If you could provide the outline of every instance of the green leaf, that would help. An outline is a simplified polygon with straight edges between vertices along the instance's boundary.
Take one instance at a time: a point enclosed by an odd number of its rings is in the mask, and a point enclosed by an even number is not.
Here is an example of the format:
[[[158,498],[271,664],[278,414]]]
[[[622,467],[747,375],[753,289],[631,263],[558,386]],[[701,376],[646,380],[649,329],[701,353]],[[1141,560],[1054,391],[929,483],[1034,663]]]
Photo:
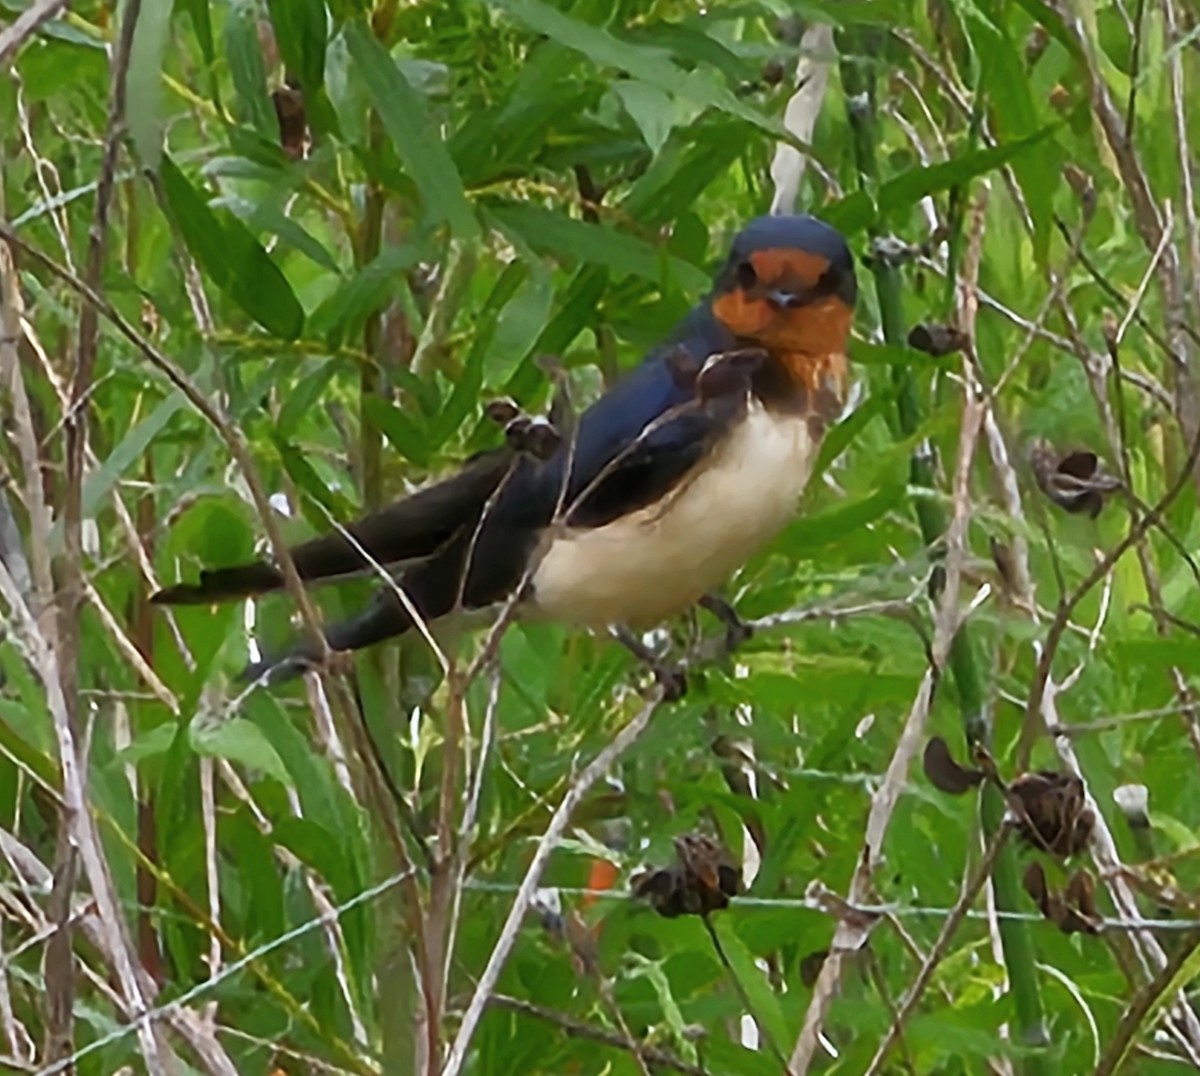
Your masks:
[[[314,237],[303,225],[285,213],[279,204],[265,199],[256,203],[233,195],[212,200],[211,206],[227,208],[250,229],[274,234],[318,265],[336,274],[340,272],[337,262],[321,242]]]
[[[1060,130],[1061,124],[1052,123],[1029,135],[992,147],[973,151],[945,162],[913,169],[884,183],[879,192],[878,202],[881,213],[913,206],[923,197],[941,191],[997,169],[1027,153]]]
[[[431,457],[428,433],[420,422],[404,409],[377,396],[364,397],[363,406],[368,420],[385,435],[391,445],[408,460],[421,467],[427,466]]]
[[[288,71],[297,77],[306,93],[313,93],[323,84],[327,33],[327,17],[323,0],[268,0],[267,5],[281,57]]]
[[[272,433],[272,439],[287,473],[301,491],[325,509],[334,519],[345,520],[353,517],[355,509],[345,496],[330,488],[321,478],[305,456],[295,445]],[[324,524],[324,518],[317,521]]]
[[[610,33],[574,18],[539,0],[492,0],[492,4],[538,33],[543,34],[585,55],[596,65],[625,71],[649,85],[703,107],[711,107],[739,118],[779,138],[793,142],[793,137],[781,122],[756,110],[737,97],[714,70],[699,66],[687,72],[676,64],[667,50],[620,40]]]
[[[321,361],[315,370],[298,382],[292,382],[288,388],[277,416],[275,433],[282,439],[289,440],[295,436],[301,423],[312,409],[318,408],[322,397],[341,364],[331,360]]]
[[[157,169],[162,150],[163,119],[162,112],[162,65],[170,26],[171,4],[165,0],[140,5],[132,38],[126,89],[126,122],[142,166],[152,170]],[[129,4],[120,7],[122,21],[129,17]]]
[[[788,553],[806,552],[831,546],[841,538],[875,520],[902,501],[907,486],[901,481],[880,488],[865,496],[849,500],[833,508],[807,516],[793,523],[788,529],[785,540]]]
[[[191,747],[197,754],[225,759],[265,773],[286,785],[291,785],[291,778],[281,758],[263,732],[256,724],[245,718],[234,718],[216,723],[195,721],[189,726],[188,737]]]
[[[348,872],[343,845],[327,827],[308,819],[292,817],[281,820],[274,828],[273,837],[282,847],[286,848],[318,873],[339,893],[346,893]]]
[[[527,274],[525,264],[513,261],[506,268],[493,288],[476,320],[474,343],[455,382],[453,390],[440,415],[430,425],[430,441],[433,448],[439,448],[459,427],[478,402],[483,382],[483,372],[485,360],[501,309],[515,293]]]
[[[996,146],[969,152],[945,162],[913,168],[882,184],[872,205],[870,197],[861,192],[856,192],[822,209],[821,217],[848,234],[862,230],[890,212],[910,208],[927,195],[943,191],[1001,167],[1033,149],[1060,129],[1061,125],[1054,122],[1028,136]]]
[[[604,266],[617,273],[630,273],[661,284],[671,276],[685,292],[694,293],[706,291],[711,283],[706,273],[689,263],[634,237],[601,225],[574,220],[561,213],[530,204],[492,207],[490,214],[504,227],[513,229],[535,251],[574,261],[581,261]]]
[[[267,75],[258,33],[258,19],[256,7],[247,0],[235,0],[226,18],[224,38],[227,61],[240,108],[239,116],[267,141],[277,143],[280,136],[278,121],[267,87]]]
[[[103,498],[109,493],[129,467],[142,457],[151,443],[168,425],[175,415],[186,407],[186,400],[180,391],[174,390],[161,403],[126,434],[104,460],[100,467],[88,473],[83,487],[82,506],[84,518],[95,515]]]
[[[373,104],[405,168],[415,183],[431,215],[438,220],[447,222],[457,237],[473,240],[479,233],[479,227],[465,194],[460,176],[446,146],[426,112],[424,101],[408,81],[395,61],[360,20],[346,25],[344,33],[351,57],[367,87]]]
[[[641,131],[647,145],[656,156],[664,145],[674,127],[685,125],[695,116],[695,107],[684,107],[674,98],[659,88],[639,80],[622,80],[614,84],[613,91],[620,99],[625,109]]]
[[[852,338],[850,345],[850,357],[852,362],[866,366],[905,366],[919,368],[934,368],[941,360],[924,352],[905,346],[870,343]]]
[[[136,737],[126,748],[117,753],[117,757],[120,761],[135,764],[149,758],[155,758],[167,753],[174,741],[178,730],[174,722],[167,722],[158,725]]]
[[[163,156],[160,173],[171,215],[190,251],[211,279],[252,318],[275,335],[288,340],[300,336],[304,323],[304,312],[283,273],[245,226],[226,210],[214,212],[168,156]]]
[[[422,253],[420,246],[414,243],[404,243],[387,249],[338,288],[318,306],[309,319],[309,331],[324,338],[329,347],[336,348],[359,334],[367,320],[395,296],[400,286],[397,276],[416,265]]]
[[[1030,89],[1028,72],[1019,47],[1006,31],[997,29],[977,30],[982,66],[982,85],[993,110],[995,133],[1000,140],[1007,142],[1037,133],[1038,115]],[[1054,152],[1050,157],[1019,155],[1012,160],[1013,172],[1022,191],[1033,225],[1034,254],[1040,265],[1044,263],[1049,249],[1055,185],[1045,181],[1048,169],[1058,170]]]
[[[755,963],[753,955],[734,931],[729,915],[720,915],[711,917],[709,924],[718,939],[732,970],[752,1007],[752,1015],[756,1021],[760,1022],[773,1043],[786,1053],[790,1043],[778,996],[772,988],[765,974]]]
[[[498,318],[486,361],[486,380],[489,385],[504,384],[532,351],[550,316],[554,298],[553,282],[549,273],[538,263],[530,266],[529,276],[517,294],[506,303]]]
[[[180,7],[187,12],[206,64],[210,66],[214,63],[215,51],[214,38],[208,0],[176,0]]]
[[[817,462],[809,479],[809,488],[813,487],[820,477],[873,419],[884,414],[886,406],[890,403],[889,397],[881,393],[874,393],[827,432],[820,446]]]

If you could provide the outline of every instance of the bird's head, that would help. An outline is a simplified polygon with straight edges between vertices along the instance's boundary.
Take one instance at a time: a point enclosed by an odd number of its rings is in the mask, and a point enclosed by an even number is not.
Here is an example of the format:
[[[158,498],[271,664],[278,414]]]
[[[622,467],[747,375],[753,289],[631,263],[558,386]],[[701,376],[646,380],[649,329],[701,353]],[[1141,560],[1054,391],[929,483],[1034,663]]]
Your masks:
[[[853,258],[844,237],[834,228],[814,217],[802,216],[760,217],[750,222],[735,238],[729,259],[717,278],[710,305],[716,318],[738,339],[778,354],[818,359],[845,354],[857,289]]]

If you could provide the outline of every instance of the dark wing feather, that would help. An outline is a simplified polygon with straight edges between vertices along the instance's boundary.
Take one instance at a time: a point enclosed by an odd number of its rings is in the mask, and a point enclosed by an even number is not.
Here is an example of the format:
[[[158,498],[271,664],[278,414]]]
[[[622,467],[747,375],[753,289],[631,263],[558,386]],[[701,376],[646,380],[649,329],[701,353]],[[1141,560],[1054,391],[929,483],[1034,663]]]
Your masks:
[[[727,429],[735,401],[731,398],[706,407],[697,397],[694,377],[711,354],[732,348],[735,343],[705,303],[692,312],[666,343],[581,416],[568,489],[569,522],[576,526],[597,527],[653,503],[673,489],[710,451],[713,445]],[[552,480],[561,486],[565,457]]]
[[[477,456],[451,477],[427,487],[345,528],[379,564],[388,565],[432,556],[461,530],[477,521],[481,509],[510,470],[514,454],[507,448]],[[271,564],[263,562],[202,571],[198,585],[183,584],[164,589],[152,597],[153,603],[166,605],[205,604],[272,591],[283,586],[282,572]],[[300,577],[306,581],[324,580],[364,571],[369,565],[352,542],[338,532],[304,542],[290,551]]]

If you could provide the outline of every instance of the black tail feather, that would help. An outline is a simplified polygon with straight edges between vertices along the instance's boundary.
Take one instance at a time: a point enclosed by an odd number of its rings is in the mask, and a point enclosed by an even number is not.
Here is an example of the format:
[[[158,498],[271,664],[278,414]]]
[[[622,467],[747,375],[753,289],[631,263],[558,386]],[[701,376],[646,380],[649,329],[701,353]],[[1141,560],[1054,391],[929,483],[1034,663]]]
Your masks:
[[[507,448],[479,455],[454,476],[423,489],[345,528],[354,541],[337,532],[302,543],[290,551],[300,578],[306,583],[360,573],[370,567],[371,559],[382,566],[432,557],[478,519],[483,507],[511,467],[514,453]],[[260,562],[203,571],[198,584],[179,584],[157,592],[150,600],[159,605],[211,604],[278,590],[285,584],[281,571],[268,563]],[[359,546],[370,556],[364,558]]]

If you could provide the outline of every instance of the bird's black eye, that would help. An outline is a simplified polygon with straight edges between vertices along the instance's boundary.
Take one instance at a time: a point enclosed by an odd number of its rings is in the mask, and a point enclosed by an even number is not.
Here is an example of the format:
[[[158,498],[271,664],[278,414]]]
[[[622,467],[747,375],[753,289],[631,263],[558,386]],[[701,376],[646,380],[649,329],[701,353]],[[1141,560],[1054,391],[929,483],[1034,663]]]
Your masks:
[[[831,266],[822,273],[818,280],[815,290],[818,294],[823,295],[832,294],[838,290],[840,283],[839,275],[835,269]]]
[[[758,281],[758,276],[753,264],[749,261],[743,261],[737,265],[735,272],[736,281],[739,287],[744,290],[748,290],[754,287]]]

